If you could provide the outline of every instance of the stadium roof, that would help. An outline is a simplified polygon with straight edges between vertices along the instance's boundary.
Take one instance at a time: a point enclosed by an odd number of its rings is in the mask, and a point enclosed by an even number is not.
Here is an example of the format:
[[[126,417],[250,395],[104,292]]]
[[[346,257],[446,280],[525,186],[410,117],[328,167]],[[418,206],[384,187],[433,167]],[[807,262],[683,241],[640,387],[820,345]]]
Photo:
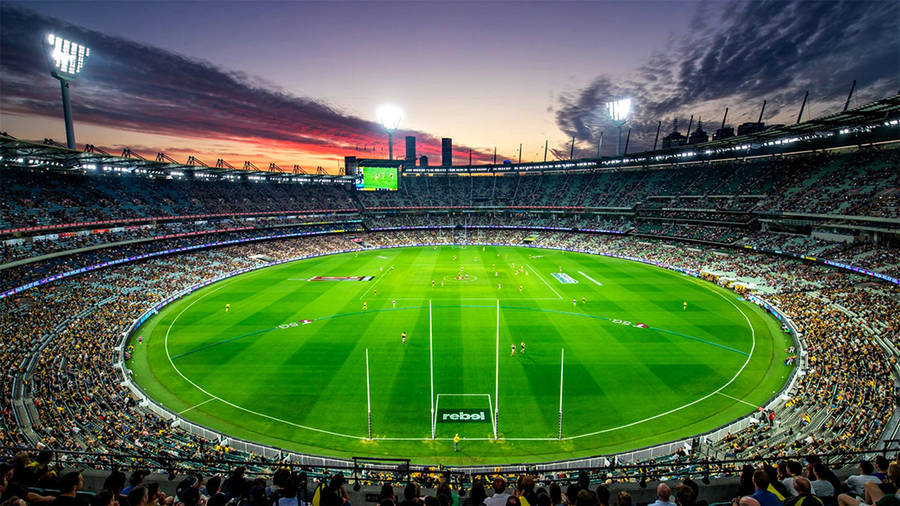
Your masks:
[[[818,149],[898,139],[900,128],[900,93],[853,109],[791,125],[776,125],[756,133],[707,142],[633,154],[619,157],[488,165],[411,167],[404,168],[405,174],[449,174],[587,171],[677,163],[782,153],[802,149]],[[252,162],[245,162],[242,168],[235,167],[219,158],[212,167],[191,155],[184,164],[160,152],[154,159],[148,159],[126,148],[117,156],[89,144],[82,151],[69,149],[46,138],[43,143],[24,141],[0,132],[0,167],[38,168],[46,170],[128,174],[148,177],[238,180],[296,183],[342,184],[353,182],[353,175],[304,174],[297,165],[290,172],[270,163],[267,170],[258,169]]]

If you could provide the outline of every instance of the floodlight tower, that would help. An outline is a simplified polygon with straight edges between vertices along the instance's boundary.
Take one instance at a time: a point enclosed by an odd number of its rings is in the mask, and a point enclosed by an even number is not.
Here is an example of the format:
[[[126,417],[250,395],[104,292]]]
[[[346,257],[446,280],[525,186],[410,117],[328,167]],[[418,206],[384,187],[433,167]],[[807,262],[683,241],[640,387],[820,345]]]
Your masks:
[[[621,136],[622,128],[626,122],[630,113],[632,102],[631,98],[622,98],[607,103],[607,108],[610,118],[617,127],[617,134],[616,155],[621,157]]]
[[[394,131],[396,131],[403,117],[403,112],[399,107],[392,105],[383,105],[378,109],[377,114],[379,122],[384,126],[388,133],[389,147],[389,159],[393,161],[393,151],[392,136]]]
[[[69,94],[69,82],[75,79],[82,70],[87,59],[90,55],[90,48],[49,33],[45,39],[45,43],[48,49],[48,58],[52,76],[60,81],[67,141],[68,148],[75,149],[75,142]]]

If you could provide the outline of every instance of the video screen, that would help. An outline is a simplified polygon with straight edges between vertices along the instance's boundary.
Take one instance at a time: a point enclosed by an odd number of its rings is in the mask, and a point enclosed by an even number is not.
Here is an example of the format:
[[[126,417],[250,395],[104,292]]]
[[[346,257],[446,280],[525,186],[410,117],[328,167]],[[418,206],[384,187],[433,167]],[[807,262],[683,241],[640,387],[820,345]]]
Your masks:
[[[396,191],[398,188],[398,169],[395,167],[359,167],[356,179],[356,186],[357,190],[370,191],[384,190],[391,191]]]

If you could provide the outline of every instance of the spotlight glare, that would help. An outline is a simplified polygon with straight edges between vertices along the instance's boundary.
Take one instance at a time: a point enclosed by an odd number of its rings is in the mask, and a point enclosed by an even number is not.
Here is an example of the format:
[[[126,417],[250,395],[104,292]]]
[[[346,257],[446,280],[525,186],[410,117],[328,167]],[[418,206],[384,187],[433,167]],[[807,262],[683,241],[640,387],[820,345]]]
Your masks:
[[[391,132],[396,131],[403,117],[403,112],[398,106],[386,104],[388,105],[382,105],[377,111],[377,117],[379,122],[383,125],[385,129]]]
[[[631,97],[615,100],[607,103],[607,107],[611,120],[618,122],[625,122],[627,119],[631,109],[632,103]]]

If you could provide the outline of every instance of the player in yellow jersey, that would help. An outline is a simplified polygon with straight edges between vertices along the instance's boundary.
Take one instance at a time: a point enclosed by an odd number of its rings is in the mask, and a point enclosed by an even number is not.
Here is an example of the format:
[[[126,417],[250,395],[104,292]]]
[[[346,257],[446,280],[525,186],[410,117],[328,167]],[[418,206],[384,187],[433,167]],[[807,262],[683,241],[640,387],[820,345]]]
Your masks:
[[[683,301],[683,311],[687,309],[688,304],[687,301]]]
[[[229,312],[230,308],[230,304],[228,303],[226,303],[225,307],[225,311],[226,313]]]

